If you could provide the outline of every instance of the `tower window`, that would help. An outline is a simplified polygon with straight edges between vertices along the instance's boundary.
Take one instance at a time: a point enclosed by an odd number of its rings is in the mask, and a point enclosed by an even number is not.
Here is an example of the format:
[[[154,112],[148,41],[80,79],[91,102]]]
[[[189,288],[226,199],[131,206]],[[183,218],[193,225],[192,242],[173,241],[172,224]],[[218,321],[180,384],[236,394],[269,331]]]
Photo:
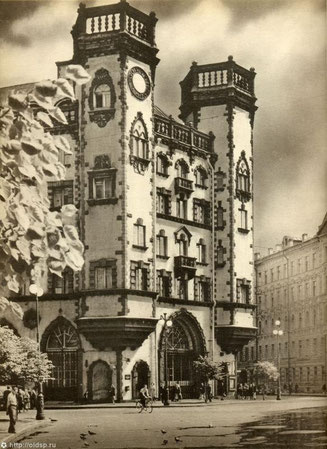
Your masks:
[[[110,87],[106,84],[102,84],[100,85],[94,89],[94,102],[95,108],[110,108],[111,101],[110,94]]]
[[[117,278],[116,259],[102,259],[100,260],[90,262],[90,288],[101,289],[107,289],[116,287],[117,283]]]
[[[144,159],[148,159],[148,138],[147,133],[143,119],[139,118],[134,122],[131,135],[131,152],[133,156]]]
[[[237,297],[237,302],[239,302],[245,304],[249,303],[251,298],[251,281],[249,281],[245,279],[237,279],[236,283]]]
[[[146,240],[146,228],[143,224],[143,220],[138,218],[137,223],[134,224],[133,241],[133,246],[145,249],[146,245],[145,246]]]
[[[185,279],[176,279],[176,284],[177,294],[180,299],[184,299],[187,300],[188,298],[188,281]]]
[[[247,233],[249,232],[248,225],[248,213],[243,204],[241,207],[241,209],[239,209],[239,229],[238,227],[239,232]]]
[[[167,190],[163,188],[157,188],[157,200],[156,205],[157,213],[165,214],[166,215],[170,215],[171,213],[171,191]]]
[[[201,166],[197,168],[195,172],[196,180],[196,186],[199,187],[206,188],[206,184],[208,176],[206,170],[202,167]]]
[[[216,252],[216,266],[218,267],[222,267],[225,265],[224,256],[225,253],[225,249],[222,244],[222,240],[218,240],[218,244]]]
[[[149,264],[146,264],[141,261],[139,262],[131,262],[131,280],[130,278],[131,289],[142,290],[148,291],[149,287]]]
[[[50,202],[50,208],[55,210],[60,208],[64,205],[73,203],[73,181],[61,181],[57,182],[48,182],[48,195]]]
[[[89,178],[89,204],[92,205],[97,203],[106,202],[116,202],[115,193],[116,169],[111,168],[109,157],[106,155],[99,155],[95,157],[94,168],[88,172]]]
[[[171,273],[166,271],[167,270],[157,270],[157,289],[159,293],[159,296],[168,297],[172,296],[171,295]]]
[[[243,150],[239,159],[236,167],[236,193],[239,199],[243,201],[247,201],[251,198],[250,185],[250,171],[248,163],[245,156],[245,152]]]

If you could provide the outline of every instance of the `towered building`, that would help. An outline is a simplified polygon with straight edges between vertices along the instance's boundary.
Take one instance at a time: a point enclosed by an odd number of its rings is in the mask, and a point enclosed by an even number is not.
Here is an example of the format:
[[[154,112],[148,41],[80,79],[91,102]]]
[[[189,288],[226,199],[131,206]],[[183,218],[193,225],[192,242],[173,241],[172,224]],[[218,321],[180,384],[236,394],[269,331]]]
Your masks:
[[[209,355],[213,360],[226,362],[228,373],[224,384],[228,391],[234,391],[236,379],[235,354],[255,335],[253,293],[253,223],[252,200],[253,125],[255,112],[254,69],[241,68],[230,56],[226,62],[203,65],[193,64],[181,83],[180,121],[167,115],[155,103],[154,79],[158,63],[155,30],[157,19],[154,13],[145,14],[123,1],[116,4],[87,8],[81,3],[72,33],[74,50],[72,60],[57,63],[59,77],[63,76],[68,64],[82,64],[91,76],[91,81],[81,87],[76,85],[76,103],[61,99],[58,103],[68,119],[68,126],[56,125],[53,132],[68,138],[74,155],[62,157],[67,170],[66,181],[48,184],[49,198],[53,208],[73,202],[79,210],[78,229],[85,246],[85,265],[81,273],[63,272],[63,279],[50,274],[45,282],[46,293],[40,298],[40,324],[41,346],[55,364],[54,378],[46,387],[46,398],[81,399],[86,390],[91,401],[106,400],[111,383],[116,387],[118,401],[134,398],[142,384],[154,382],[157,387],[165,379],[164,356],[166,348],[169,381],[180,381],[184,397],[194,397],[198,392],[198,382],[194,375],[192,362],[200,355]],[[16,298],[25,310],[23,323],[9,315],[4,317],[20,334],[35,338],[34,299],[27,294]],[[173,322],[166,335],[161,318],[164,314]],[[2,90],[2,95],[14,90],[26,90],[27,85]]]
[[[281,387],[287,392],[290,385],[292,392],[322,392],[322,388],[327,382],[327,264],[327,214],[315,236],[309,239],[305,233],[300,240],[288,237],[284,237],[281,245],[277,245],[275,251],[269,249],[269,255],[265,257],[257,257],[255,263],[257,286],[257,312],[258,338],[243,348],[239,355],[240,380],[247,381],[251,376],[254,363],[258,360],[267,360],[276,362],[279,350],[280,361]],[[278,344],[273,332],[276,327],[275,321],[280,320],[280,327],[283,331],[283,336],[279,338]]]

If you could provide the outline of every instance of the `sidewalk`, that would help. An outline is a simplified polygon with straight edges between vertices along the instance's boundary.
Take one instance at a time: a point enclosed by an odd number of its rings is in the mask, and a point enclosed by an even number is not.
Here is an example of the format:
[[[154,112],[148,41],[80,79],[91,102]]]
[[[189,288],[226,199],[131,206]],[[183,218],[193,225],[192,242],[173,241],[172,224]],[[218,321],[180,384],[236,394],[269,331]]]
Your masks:
[[[49,419],[41,420],[40,421],[35,419],[36,414],[36,410],[31,410],[19,414],[19,418],[16,424],[16,433],[12,434],[8,433],[9,421],[8,417],[4,411],[0,411],[0,443],[5,443],[7,444],[28,435],[49,424]],[[0,447],[5,447],[4,445]]]

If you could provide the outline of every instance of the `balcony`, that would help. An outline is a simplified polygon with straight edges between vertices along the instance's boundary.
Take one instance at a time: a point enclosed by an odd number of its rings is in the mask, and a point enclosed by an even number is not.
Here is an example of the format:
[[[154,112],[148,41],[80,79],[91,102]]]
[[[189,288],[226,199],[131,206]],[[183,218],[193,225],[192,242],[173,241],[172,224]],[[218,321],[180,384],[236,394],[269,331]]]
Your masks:
[[[175,179],[175,194],[181,193],[185,193],[188,195],[192,193],[194,191],[193,186],[193,181],[184,178],[178,177],[176,178]]]
[[[121,316],[116,316],[114,317],[82,317],[77,320],[78,329],[85,337],[96,349],[103,350],[107,347],[118,349],[123,349],[127,347],[136,348],[142,345],[144,341],[155,329],[158,319],[154,318],[140,318]]]
[[[215,325],[215,337],[217,342],[220,346],[223,351],[229,353],[235,353],[241,350],[244,345],[248,344],[251,340],[255,338],[257,330],[257,327],[244,327],[237,325],[225,325]]]
[[[199,65],[195,62],[192,65],[188,74],[180,84],[182,89],[182,102],[180,118],[185,121],[191,111],[200,106],[210,106],[224,104],[231,101],[236,105],[250,112],[254,112],[257,108],[255,105],[256,99],[254,89],[254,84],[255,72],[253,68],[248,70],[239,65],[234,61],[232,56],[229,56],[228,61],[213,64]]]
[[[175,256],[174,261],[175,277],[179,278],[184,276],[187,275],[187,279],[189,280],[194,278],[196,271],[196,258],[194,258],[186,256]]]

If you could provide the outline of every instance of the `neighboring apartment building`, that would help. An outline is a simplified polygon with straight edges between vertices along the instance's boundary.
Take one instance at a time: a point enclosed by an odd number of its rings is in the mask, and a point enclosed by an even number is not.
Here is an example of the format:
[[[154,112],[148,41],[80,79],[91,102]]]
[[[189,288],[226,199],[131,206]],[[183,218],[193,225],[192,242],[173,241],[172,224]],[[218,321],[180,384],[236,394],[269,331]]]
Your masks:
[[[253,125],[255,110],[254,69],[246,70],[235,63],[230,56],[226,62],[204,65],[193,64],[181,84],[182,97],[180,121],[174,119],[154,105],[154,79],[158,60],[155,39],[156,14],[146,15],[122,0],[119,4],[87,8],[81,3],[73,30],[74,52],[72,60],[57,63],[59,76],[63,75],[68,64],[83,64],[93,79],[83,87],[76,86],[77,101],[73,104],[64,99],[58,101],[68,119],[69,126],[55,125],[53,132],[65,136],[70,142],[74,154],[63,159],[67,169],[66,182],[49,183],[49,198],[54,209],[72,201],[79,210],[79,236],[85,245],[85,265],[81,273],[64,272],[62,279],[50,274],[45,282],[46,293],[40,298],[40,324],[41,346],[55,364],[54,378],[46,387],[46,398],[81,399],[87,389],[89,400],[107,400],[109,386],[114,383],[119,401],[137,397],[140,386],[154,381],[156,387],[165,380],[165,348],[167,352],[169,381],[180,381],[184,398],[198,395],[198,382],[193,371],[193,360],[207,354],[216,361],[224,361],[228,370],[225,385],[228,392],[235,389],[236,377],[235,354],[255,335],[253,293],[252,161],[253,153]],[[26,294],[17,297],[25,312],[23,323],[8,314],[3,318],[21,334],[35,339],[35,299]],[[165,313],[174,324],[166,333],[160,317]],[[2,97],[14,90],[27,90],[31,85],[2,89]]]
[[[245,347],[239,355],[240,381],[252,377],[253,365],[257,360],[267,360],[277,363],[278,349],[280,354],[280,364],[281,386],[286,391],[291,387],[292,392],[322,392],[322,388],[327,382],[326,376],[327,370],[327,214],[316,235],[309,239],[305,233],[300,241],[285,236],[281,245],[277,245],[275,251],[270,250],[268,256],[260,258],[257,254],[255,264],[257,283],[257,310],[258,338]],[[276,319],[281,321],[280,327],[283,331],[283,336],[279,338],[279,346],[277,349],[277,340],[272,331],[277,328],[275,324]]]

